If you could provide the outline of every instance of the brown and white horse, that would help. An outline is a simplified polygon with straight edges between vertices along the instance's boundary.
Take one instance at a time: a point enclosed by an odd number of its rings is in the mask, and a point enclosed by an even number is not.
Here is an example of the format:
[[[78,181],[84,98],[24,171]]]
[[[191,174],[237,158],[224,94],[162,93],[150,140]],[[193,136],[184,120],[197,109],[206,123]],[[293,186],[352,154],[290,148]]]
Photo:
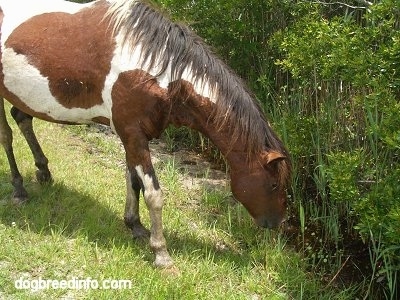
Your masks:
[[[52,122],[73,124],[96,123],[110,125],[122,140],[126,153],[127,175],[127,189],[125,223],[132,231],[134,238],[149,234],[139,218],[139,195],[142,190],[151,220],[150,245],[155,254],[155,265],[160,266],[173,265],[168,253],[162,227],[162,216],[163,199],[150,157],[148,141],[159,136],[168,125],[187,126],[199,131],[211,139],[225,156],[230,167],[232,193],[247,209],[258,225],[270,228],[278,226],[285,219],[286,203],[286,189],[291,171],[287,151],[270,127],[253,96],[243,83],[222,61],[215,57],[203,41],[185,26],[173,23],[151,6],[142,1],[126,0],[99,0],[84,5],[60,0],[0,0],[1,45],[0,94],[13,105],[11,112],[33,152],[39,182],[52,181],[45,157],[32,129],[32,116]],[[9,161],[14,189],[13,198],[15,202],[25,202],[28,196],[16,164],[12,147],[12,133],[5,117],[3,97],[0,102],[0,142],[4,147]]]

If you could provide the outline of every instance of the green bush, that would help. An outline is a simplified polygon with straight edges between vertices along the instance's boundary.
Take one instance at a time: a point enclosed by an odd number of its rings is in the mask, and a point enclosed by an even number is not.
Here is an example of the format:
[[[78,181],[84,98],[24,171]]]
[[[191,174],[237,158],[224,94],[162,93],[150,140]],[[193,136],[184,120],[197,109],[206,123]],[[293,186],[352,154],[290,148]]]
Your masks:
[[[387,280],[388,298],[395,298],[399,288],[395,279],[400,269],[398,260],[400,200],[399,165],[400,161],[400,23],[398,1],[390,0],[374,1],[371,5],[366,2],[357,9],[352,5],[306,1],[221,1],[159,0],[179,18],[183,17],[243,77],[247,79],[290,150],[294,164],[293,191],[294,204],[291,209],[295,214],[298,207],[303,207],[307,217],[306,226],[322,222],[326,240],[341,238],[341,224],[349,219],[347,231],[356,232],[371,245],[372,266],[380,260]]]
[[[400,167],[390,171],[385,178],[378,182],[372,187],[371,191],[355,204],[355,209],[359,216],[359,222],[357,228],[364,239],[372,242],[373,258],[372,262],[376,265],[381,265],[382,267],[376,271],[376,275],[385,277],[388,283],[390,298],[394,296],[398,291],[398,279],[400,268]]]

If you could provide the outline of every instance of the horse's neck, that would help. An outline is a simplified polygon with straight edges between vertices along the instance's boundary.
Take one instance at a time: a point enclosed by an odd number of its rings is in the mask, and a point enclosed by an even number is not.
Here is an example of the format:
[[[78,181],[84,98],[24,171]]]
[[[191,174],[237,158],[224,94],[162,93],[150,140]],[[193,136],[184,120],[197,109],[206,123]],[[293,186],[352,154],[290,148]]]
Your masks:
[[[175,95],[173,102],[173,108],[171,112],[170,119],[171,123],[178,127],[185,126],[200,132],[210,139],[226,158],[231,168],[235,168],[242,164],[246,158],[246,154],[243,150],[243,144],[238,141],[232,141],[233,138],[228,126],[217,126],[218,122],[214,117],[214,110],[213,106],[216,105],[207,99],[199,96],[195,96],[195,93],[191,93],[189,88],[189,92],[186,90]]]

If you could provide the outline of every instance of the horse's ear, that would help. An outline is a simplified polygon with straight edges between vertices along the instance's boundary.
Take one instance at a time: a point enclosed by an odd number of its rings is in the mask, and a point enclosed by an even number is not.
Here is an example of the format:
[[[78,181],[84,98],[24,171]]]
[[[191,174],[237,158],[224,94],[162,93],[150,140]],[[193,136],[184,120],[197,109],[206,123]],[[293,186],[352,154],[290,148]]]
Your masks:
[[[287,158],[285,155],[279,152],[275,151],[271,151],[267,152],[264,152],[262,155],[262,159],[264,167],[265,166],[269,165],[273,165]]]

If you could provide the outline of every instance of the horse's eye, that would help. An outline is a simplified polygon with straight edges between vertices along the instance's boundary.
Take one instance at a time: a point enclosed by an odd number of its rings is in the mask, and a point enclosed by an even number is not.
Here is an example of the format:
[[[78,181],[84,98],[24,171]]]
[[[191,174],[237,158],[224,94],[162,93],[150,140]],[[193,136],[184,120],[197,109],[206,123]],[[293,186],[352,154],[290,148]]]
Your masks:
[[[273,191],[277,189],[278,188],[278,184],[277,183],[273,183],[272,186],[271,186]]]

